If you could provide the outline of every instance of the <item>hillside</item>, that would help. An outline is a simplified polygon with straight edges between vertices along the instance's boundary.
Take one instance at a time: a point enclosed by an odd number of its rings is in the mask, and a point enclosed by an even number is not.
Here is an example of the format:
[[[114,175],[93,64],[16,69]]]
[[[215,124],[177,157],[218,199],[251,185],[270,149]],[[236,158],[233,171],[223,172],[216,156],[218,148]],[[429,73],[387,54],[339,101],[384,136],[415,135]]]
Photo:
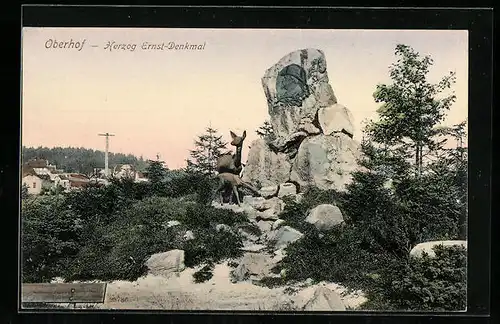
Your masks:
[[[92,172],[94,168],[104,168],[105,153],[102,151],[84,148],[68,147],[56,147],[52,148],[44,147],[27,147],[23,146],[22,151],[22,160],[25,161],[35,158],[40,158],[47,159],[49,163],[54,164],[59,168],[64,170],[67,172],[77,172],[86,174]],[[137,157],[131,154],[115,153],[109,152],[109,166],[112,167],[117,164],[131,164],[138,168],[138,170],[144,170],[147,164],[147,162],[142,157]]]

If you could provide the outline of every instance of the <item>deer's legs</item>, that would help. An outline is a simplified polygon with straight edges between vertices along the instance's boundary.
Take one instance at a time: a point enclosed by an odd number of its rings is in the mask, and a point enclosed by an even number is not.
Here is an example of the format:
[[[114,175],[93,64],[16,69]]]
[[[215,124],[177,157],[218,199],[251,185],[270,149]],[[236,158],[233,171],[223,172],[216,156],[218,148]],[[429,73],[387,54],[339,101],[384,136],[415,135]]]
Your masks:
[[[236,196],[237,202],[239,207],[241,204],[238,191],[237,186],[233,186],[232,191]]]
[[[215,192],[214,199],[218,194],[219,198],[219,201],[222,206],[223,204],[223,196],[222,192],[225,187],[225,184],[223,180],[221,180],[220,183]]]
[[[228,203],[231,204],[232,204],[233,198],[233,192],[232,189],[229,195]]]

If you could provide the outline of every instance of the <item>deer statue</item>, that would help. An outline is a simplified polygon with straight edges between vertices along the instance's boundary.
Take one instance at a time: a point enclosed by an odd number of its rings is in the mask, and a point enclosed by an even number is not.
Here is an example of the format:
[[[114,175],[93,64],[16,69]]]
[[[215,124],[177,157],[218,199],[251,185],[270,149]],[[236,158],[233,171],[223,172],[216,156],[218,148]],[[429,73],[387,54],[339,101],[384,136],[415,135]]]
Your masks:
[[[231,145],[236,147],[236,152],[233,156],[230,153],[220,156],[217,162],[217,170],[219,174],[224,173],[230,173],[240,175],[243,167],[244,166],[241,162],[243,141],[246,137],[246,131],[243,132],[242,136],[237,136],[234,132],[230,131],[230,134],[232,138]]]
[[[220,183],[216,191],[215,190],[215,195],[219,195],[221,206],[223,203],[223,197],[222,192],[229,184],[232,190],[229,202],[232,201],[233,193],[236,197],[238,207],[241,203],[238,191],[238,187],[242,186],[247,188],[254,192],[257,196],[261,196],[258,190],[250,184],[244,181],[236,174],[226,172],[224,173],[219,173],[218,176]]]

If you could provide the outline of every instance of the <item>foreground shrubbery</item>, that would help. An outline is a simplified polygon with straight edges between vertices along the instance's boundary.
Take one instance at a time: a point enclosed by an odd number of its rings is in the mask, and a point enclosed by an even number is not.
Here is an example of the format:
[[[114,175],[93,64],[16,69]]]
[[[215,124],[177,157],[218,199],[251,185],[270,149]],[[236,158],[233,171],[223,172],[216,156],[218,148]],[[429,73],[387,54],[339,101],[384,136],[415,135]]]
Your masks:
[[[445,180],[427,176],[403,179],[391,188],[384,187],[385,179],[377,173],[354,173],[354,180],[346,192],[309,190],[299,204],[287,199],[285,209],[280,216],[289,225],[303,232],[306,236],[287,247],[287,255],[274,271],[286,270],[286,276],[278,281],[282,283],[310,278],[316,281],[329,281],[341,283],[350,288],[363,290],[370,301],[363,306],[367,309],[458,310],[465,306],[465,272],[466,252],[457,248],[437,249],[435,258],[409,258],[409,248],[425,240],[453,239],[459,237],[459,222],[461,206],[456,203],[455,192],[446,188]],[[258,231],[248,223],[245,215],[209,206],[213,180],[179,175],[171,178],[168,183],[138,184],[128,181],[115,181],[105,188],[91,187],[64,195],[32,197],[23,200],[23,282],[46,282],[57,276],[70,280],[134,280],[147,272],[144,263],[152,254],[175,249],[184,249],[186,267],[203,266],[193,277],[198,282],[210,279],[214,263],[241,255],[242,238],[238,234],[238,227]],[[310,209],[324,203],[338,205],[344,214],[345,223],[320,234],[313,225],[304,222]],[[216,224],[227,224],[232,231],[216,230]],[[190,229],[195,238],[187,241],[183,235]],[[176,220],[181,224],[169,227],[169,222]]]
[[[435,258],[425,257],[421,259],[409,258],[409,250],[422,241],[456,239],[460,236],[460,204],[457,204],[454,192],[443,186],[443,180],[429,176],[406,179],[392,188],[384,187],[384,177],[373,173],[354,173],[354,180],[345,193],[315,190],[307,192],[300,203],[288,201],[281,216],[289,225],[298,229],[305,234],[304,238],[287,247],[287,255],[275,271],[286,270],[286,281],[296,281],[311,278],[315,281],[323,280],[341,283],[352,289],[361,289],[368,295],[369,301],[364,307],[368,309],[454,310],[465,309],[465,291],[466,251],[458,248],[438,249]],[[310,209],[322,203],[336,204],[344,213],[345,223],[321,234],[311,225],[304,222]]]
[[[465,310],[466,304],[466,274],[467,252],[462,246],[445,247],[437,245],[434,249],[435,257],[424,256],[420,258],[412,257],[401,260],[395,259],[384,267],[380,268],[378,276],[373,277],[373,283],[367,290],[369,301],[362,307],[366,309],[409,310],[424,311],[442,311]]]
[[[238,235],[216,230],[216,224],[225,224],[231,227],[235,233],[240,226],[249,226],[244,215],[234,213],[229,210],[218,210],[204,203],[210,191],[205,188],[210,180],[205,182],[191,183],[177,182],[177,186],[185,185],[183,197],[168,197],[169,191],[163,192],[164,197],[157,197],[155,191],[130,181],[114,181],[111,185],[100,188],[91,186],[80,192],[72,192],[66,195],[32,197],[23,201],[22,223],[23,229],[23,282],[46,282],[57,276],[70,280],[84,280],[91,279],[112,280],[116,279],[133,280],[144,274],[146,270],[144,263],[151,254],[182,248],[185,252],[185,265],[189,266],[217,262],[223,259],[240,255],[241,239]],[[188,241],[183,237],[187,230],[193,231],[194,239]],[[181,225],[169,226],[169,221],[179,221]]]

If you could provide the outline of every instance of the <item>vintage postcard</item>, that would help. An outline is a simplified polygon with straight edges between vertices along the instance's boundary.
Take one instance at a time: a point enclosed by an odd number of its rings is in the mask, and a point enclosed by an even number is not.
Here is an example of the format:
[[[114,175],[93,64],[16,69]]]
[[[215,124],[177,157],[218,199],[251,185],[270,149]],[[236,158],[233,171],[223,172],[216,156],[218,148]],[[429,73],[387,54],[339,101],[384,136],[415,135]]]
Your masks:
[[[355,312],[360,311],[466,311],[467,294],[468,34],[465,30],[443,30],[114,28],[55,28],[25,27],[22,31],[22,102],[21,219],[22,309],[190,310]]]

